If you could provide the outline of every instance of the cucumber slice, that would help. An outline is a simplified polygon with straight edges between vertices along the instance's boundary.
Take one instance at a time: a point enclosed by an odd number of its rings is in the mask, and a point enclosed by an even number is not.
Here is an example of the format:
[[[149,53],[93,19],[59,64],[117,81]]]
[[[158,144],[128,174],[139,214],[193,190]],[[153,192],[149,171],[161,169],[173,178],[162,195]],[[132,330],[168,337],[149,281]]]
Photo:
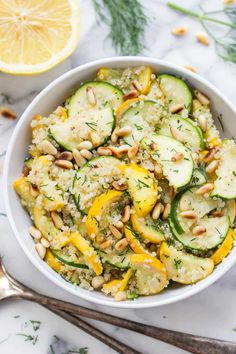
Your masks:
[[[207,179],[206,178],[206,172],[204,167],[203,166],[199,166],[199,167],[194,169],[191,181],[190,180],[190,185],[192,186],[197,185],[201,185],[205,183]]]
[[[210,196],[215,196],[220,197],[226,199],[232,199],[236,198],[236,145],[233,140],[225,140],[219,153],[220,163],[219,167],[216,171],[217,178],[214,184],[214,188]]]
[[[56,258],[61,262],[65,264],[73,267],[80,268],[89,269],[89,268],[86,264],[75,261],[71,259],[71,257],[65,254],[64,254],[62,250],[59,250],[51,249],[51,252],[55,258]]]
[[[182,193],[179,193],[175,198],[172,203],[170,215],[170,226],[174,237],[186,247],[190,249],[205,251],[214,248],[219,244],[222,243],[229,229],[230,223],[228,215],[220,217],[210,217],[207,215],[210,211],[224,207],[225,203],[220,200],[215,200],[198,195],[195,192],[197,188],[192,188]],[[187,205],[185,209],[195,211],[197,215],[197,219],[187,219],[180,216],[181,209],[180,208],[181,204]],[[206,227],[206,232],[201,235],[195,236],[193,235],[192,230],[196,225]]]
[[[177,104],[184,104],[185,108],[181,112],[181,116],[185,117],[186,118],[191,111],[192,107],[192,94],[189,88],[185,82],[181,79],[171,75],[165,74],[163,74],[158,77],[160,87],[164,95],[167,106],[169,110],[174,106]]]
[[[91,160],[87,163],[79,170],[77,172],[73,181],[71,189],[72,194],[77,207],[81,211],[87,213],[93,202],[96,197],[104,192],[104,190],[109,189],[113,181],[120,179],[123,175],[118,167],[123,163],[121,161],[113,157],[109,156],[101,156]]]
[[[74,118],[78,116],[78,112],[82,111],[86,111],[91,109],[91,105],[88,100],[87,95],[87,89],[91,87],[95,96],[96,104],[93,108],[97,109],[101,109],[105,107],[109,106],[114,110],[116,110],[118,106],[123,103],[123,92],[117,87],[107,82],[101,81],[90,81],[92,82],[87,82],[81,86],[69,100],[67,104],[68,114],[69,118],[73,117]]]
[[[100,145],[104,144],[105,141],[107,141],[111,134],[114,127],[115,121],[111,107],[107,107],[102,109],[89,109],[86,111],[82,111],[76,115],[71,115],[70,118],[63,122],[58,122],[55,124],[50,126],[49,131],[48,129],[49,137],[52,139],[64,150],[72,151],[72,150],[77,148],[79,143],[84,140],[89,140],[91,132],[96,132],[100,138]]]
[[[163,107],[158,103],[153,101],[145,100],[147,101],[142,101],[134,103],[129,109],[125,111],[121,118],[120,123],[121,127],[128,126],[132,127],[132,132],[128,135],[124,137],[125,142],[131,146],[138,143],[140,141],[145,137],[155,132],[155,128],[160,121],[167,113]]]
[[[202,131],[196,126],[192,120],[188,119],[181,118],[181,117],[177,115],[173,115],[173,116],[165,118],[162,122],[158,127],[157,130],[158,134],[172,137],[171,129],[174,129],[178,131],[179,138],[177,139],[181,142],[185,144],[189,147],[195,150],[204,149],[205,147]]]
[[[141,144],[143,148],[148,150],[152,158],[157,161],[161,164],[163,169],[163,173],[168,180],[170,184],[176,188],[182,187],[188,184],[192,177],[194,165],[191,154],[191,152],[188,148],[178,141],[172,138],[166,136],[158,135],[154,135],[150,138],[146,138],[142,140]],[[182,153],[184,157],[181,161],[174,162],[170,159],[177,153]]]
[[[171,245],[169,245],[164,241],[160,249],[160,258],[166,269],[168,278],[176,282],[183,284],[192,284],[197,282],[205,278],[213,272],[214,266],[214,262],[209,258],[204,258],[195,256],[176,249]]]
[[[128,269],[130,266],[130,253],[122,255],[120,255],[98,251],[100,257],[102,261],[102,263],[107,263],[116,268],[121,269]]]

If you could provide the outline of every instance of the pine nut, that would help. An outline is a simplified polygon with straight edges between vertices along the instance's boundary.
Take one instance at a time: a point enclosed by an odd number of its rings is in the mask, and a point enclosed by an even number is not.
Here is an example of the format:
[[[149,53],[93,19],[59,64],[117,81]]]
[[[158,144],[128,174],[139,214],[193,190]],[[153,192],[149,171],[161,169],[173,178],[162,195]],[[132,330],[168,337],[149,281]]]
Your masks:
[[[218,160],[214,160],[208,164],[206,168],[206,172],[208,173],[212,173],[216,171],[219,165],[219,161]]]
[[[119,220],[119,221],[116,222],[114,226],[119,229],[122,229],[124,226],[123,222]]]
[[[77,148],[79,149],[77,150],[84,150],[82,149],[90,150],[94,147],[93,146],[91,142],[87,140],[82,141],[81,143],[79,143]]]
[[[200,102],[201,104],[205,105],[209,105],[210,103],[209,99],[202,93],[200,91],[196,90],[194,90],[194,93],[196,97]]]
[[[81,156],[87,159],[88,160],[90,160],[93,156],[93,155],[89,150],[83,149],[81,150],[80,151]]]
[[[180,161],[184,159],[184,155],[185,154],[178,152],[173,156],[171,157],[171,161],[176,162]]]
[[[207,128],[207,119],[204,115],[200,115],[198,119],[199,124],[201,129],[202,129],[203,132],[206,132]]]
[[[153,82],[156,78],[156,76],[153,72],[151,75],[151,79]]]
[[[134,87],[137,91],[142,92],[143,89],[141,84],[140,84],[138,80],[135,79],[132,83]]]
[[[101,141],[99,136],[96,132],[92,132],[91,131],[90,136],[92,143],[93,147],[97,147],[99,145]]]
[[[222,217],[224,214],[225,213],[221,210],[214,210],[216,211],[212,211],[211,215],[214,217]]]
[[[35,186],[31,184],[30,185],[30,194],[35,198],[39,195],[39,191],[37,187],[38,186]]]
[[[198,32],[197,34],[196,32],[196,37],[199,43],[200,43],[207,46],[209,45],[209,41],[207,36],[206,35],[206,34]]]
[[[93,106],[97,105],[96,104],[96,98],[92,87],[87,87],[86,90],[87,97],[89,104],[91,104]]]
[[[40,239],[42,236],[41,232],[39,231],[41,230],[39,230],[33,226],[30,226],[29,228],[29,232],[31,236],[35,239]]]
[[[192,231],[193,235],[197,236],[201,235],[206,232],[206,228],[203,226],[197,226],[195,227],[194,227]]]
[[[92,280],[91,284],[93,288],[97,289],[100,288],[101,288],[105,281],[103,277],[104,276],[95,276]]]
[[[198,189],[197,189],[195,193],[199,195],[204,195],[202,194],[208,193],[213,190],[214,187],[212,183],[208,183],[202,186]]]
[[[125,238],[122,239],[115,244],[115,248],[117,251],[121,251],[125,248],[127,247],[128,243],[127,239]]]
[[[155,220],[159,219],[161,212],[163,211],[164,207],[161,203],[157,203],[152,212],[152,218]]]
[[[41,259],[45,259],[44,258],[46,254],[46,249],[41,243],[37,243],[35,246],[35,248],[37,252]]]
[[[126,183],[122,181],[123,182],[118,181],[114,181],[112,184],[112,185],[116,190],[121,191],[127,190],[127,185]]]
[[[174,198],[174,197],[176,193],[176,191],[174,187],[172,186],[170,186],[170,197],[173,198]]]
[[[184,107],[184,104],[177,104],[173,105],[170,109],[170,113],[172,113],[172,114],[180,112]]]
[[[112,152],[113,155],[119,158],[119,157],[123,157],[122,156],[127,154],[130,148],[130,146],[128,145],[122,145],[118,147],[109,146],[109,148]]]
[[[136,156],[139,150],[139,147],[136,143],[135,145],[131,147],[128,151],[128,158],[131,160],[133,160]]]
[[[197,69],[191,65],[183,65],[183,67],[184,67],[190,71],[192,71],[194,73],[198,72],[197,71]]]
[[[132,128],[130,126],[127,126],[117,129],[116,134],[118,137],[123,137],[128,135],[132,132]]]
[[[73,165],[71,161],[63,160],[57,160],[55,161],[55,165],[56,165],[61,168],[66,169],[72,169],[73,167]]]
[[[117,126],[113,131],[111,137],[111,141],[114,143],[116,143],[118,139],[118,137],[116,133],[119,128]]]
[[[116,301],[123,301],[127,299],[127,296],[125,292],[123,291],[118,291],[114,298]]]
[[[129,221],[131,212],[130,207],[129,205],[126,205],[123,210],[122,215],[122,222],[125,223]]]
[[[122,217],[121,219],[124,224],[129,221],[131,213],[131,210],[129,205],[126,205],[123,210],[122,213]]]
[[[50,243],[46,238],[42,237],[40,241],[42,245],[46,248],[49,248],[50,247]]]
[[[139,96],[139,92],[136,90],[132,90],[125,95],[124,96],[124,100],[126,100],[138,97]]]
[[[98,155],[103,156],[110,156],[112,155],[112,151],[107,147],[99,147],[97,150]]]
[[[62,160],[66,160],[71,161],[73,158],[73,154],[69,151],[64,151],[62,152],[57,154],[57,159]]]
[[[8,119],[16,119],[16,117],[17,117],[15,112],[9,107],[3,106],[1,106],[0,109],[0,116],[1,116]]]
[[[216,151],[215,149],[210,149],[212,150],[209,150],[207,154],[203,157],[203,161],[207,163],[212,161],[214,158]]]
[[[183,141],[182,137],[178,129],[174,127],[170,127],[171,135],[172,133],[173,138],[181,142]]]
[[[22,172],[24,176],[24,177],[28,176],[28,175],[30,171],[30,170],[27,166],[23,166]]]
[[[185,35],[188,31],[188,27],[184,26],[180,26],[182,27],[177,27],[172,29],[171,33],[176,36],[181,36]]]
[[[47,140],[45,140],[40,144],[40,148],[43,153],[52,155],[56,155],[58,151],[57,150],[52,143]]]
[[[189,206],[190,207],[188,199],[184,196],[182,196],[182,198],[180,200],[179,207],[181,211],[185,211],[189,210]]]
[[[54,225],[57,229],[61,229],[63,226],[63,221],[59,214],[56,212],[52,211],[50,214],[51,217]]]
[[[163,172],[162,169],[161,165],[157,163],[155,163],[154,166],[154,174],[156,178],[158,178],[162,177]]]
[[[195,211],[191,210],[188,210],[180,212],[179,216],[180,215],[183,219],[184,218],[192,220],[197,218],[197,215]]]
[[[110,224],[109,227],[109,229],[112,234],[115,238],[120,239],[122,238],[122,234],[114,225]]]
[[[164,220],[167,219],[170,213],[171,206],[170,203],[167,203],[165,207],[163,212],[162,217]]]
[[[86,159],[85,158],[81,156],[80,152],[76,149],[73,149],[72,151],[74,159],[77,165],[80,167],[86,163]]]
[[[152,142],[151,142],[149,146],[152,151],[154,151],[158,149],[158,145],[156,143]]]
[[[109,248],[113,243],[113,241],[112,240],[108,240],[104,242],[99,245],[100,248],[103,249]]]

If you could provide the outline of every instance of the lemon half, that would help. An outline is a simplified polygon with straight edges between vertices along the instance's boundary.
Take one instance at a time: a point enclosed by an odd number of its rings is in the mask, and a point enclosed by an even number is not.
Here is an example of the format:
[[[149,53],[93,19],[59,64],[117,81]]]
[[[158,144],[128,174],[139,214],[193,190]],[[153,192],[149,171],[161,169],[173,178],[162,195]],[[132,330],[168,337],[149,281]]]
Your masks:
[[[78,0],[0,0],[0,70],[4,72],[15,74],[34,74],[46,71],[68,57],[76,47],[79,35],[79,9]]]

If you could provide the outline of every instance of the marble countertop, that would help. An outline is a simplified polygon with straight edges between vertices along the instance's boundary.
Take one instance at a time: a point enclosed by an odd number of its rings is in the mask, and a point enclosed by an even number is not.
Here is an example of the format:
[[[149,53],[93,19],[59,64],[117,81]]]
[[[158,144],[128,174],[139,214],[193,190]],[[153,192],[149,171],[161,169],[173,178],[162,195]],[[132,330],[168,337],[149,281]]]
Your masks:
[[[48,280],[37,270],[31,264],[17,243],[6,217],[0,187],[0,252],[9,271],[17,278],[31,287],[44,293],[94,308],[120,316],[161,327],[234,341],[236,340],[236,308],[235,304],[236,284],[236,267],[232,268],[228,273],[213,285],[197,295],[178,303],[152,309],[134,310],[130,311],[96,306],[69,295]],[[182,16],[167,8],[165,0],[143,0],[149,14],[149,23],[146,35],[147,39],[147,48],[144,55],[166,60],[179,65],[189,64],[197,68],[199,75],[206,78],[228,96],[232,101],[235,99],[236,65],[225,63],[216,55],[213,42],[207,47],[196,42],[195,33],[202,30],[201,25],[193,19]],[[61,354],[67,352],[76,352],[74,348],[88,347],[88,354],[112,354],[114,351],[38,305],[22,301],[10,301],[0,304],[0,352],[6,354],[18,353],[31,354]],[[49,83],[63,73],[83,63],[96,59],[115,55],[107,36],[107,28],[97,24],[91,0],[80,0],[81,10],[81,37],[76,51],[64,62],[48,72],[37,76],[27,77],[18,77],[4,74],[0,74],[0,92],[8,95],[10,103],[19,117],[35,95]],[[107,325],[99,324],[99,328],[128,344],[133,345],[136,349],[145,354],[180,354],[185,352],[168,345],[136,334]],[[0,123],[0,174],[2,174],[4,155],[10,137],[17,122],[1,118]],[[213,9],[222,6],[223,0],[210,0],[206,1],[192,0],[191,7],[196,9],[200,5]],[[184,25],[189,26],[189,34],[183,38],[175,38],[170,34],[172,27]],[[64,340],[68,343],[56,351],[57,338]],[[188,0],[177,1],[181,5],[190,6]],[[4,96],[0,95],[0,100],[4,101]]]

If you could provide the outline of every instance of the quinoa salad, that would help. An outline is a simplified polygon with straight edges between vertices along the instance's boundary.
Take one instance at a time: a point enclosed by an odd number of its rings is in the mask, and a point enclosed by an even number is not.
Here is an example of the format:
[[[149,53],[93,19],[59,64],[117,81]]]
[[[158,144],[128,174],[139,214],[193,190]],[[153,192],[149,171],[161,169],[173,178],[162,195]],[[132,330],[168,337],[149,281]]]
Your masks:
[[[148,66],[121,69],[101,68],[93,80],[81,83],[68,99],[47,117],[38,114],[31,119],[32,139],[23,168],[23,175],[14,182],[14,188],[32,220],[29,232],[35,243],[35,257],[39,257],[67,281],[84,289],[100,291],[118,301],[135,299],[139,297],[158,294],[173,283],[193,284],[209,276],[217,265],[229,254],[234,244],[235,236],[234,228],[236,188],[236,145],[233,140],[221,138],[213,120],[210,100],[202,93],[189,86],[182,78],[163,73],[157,74]]]

